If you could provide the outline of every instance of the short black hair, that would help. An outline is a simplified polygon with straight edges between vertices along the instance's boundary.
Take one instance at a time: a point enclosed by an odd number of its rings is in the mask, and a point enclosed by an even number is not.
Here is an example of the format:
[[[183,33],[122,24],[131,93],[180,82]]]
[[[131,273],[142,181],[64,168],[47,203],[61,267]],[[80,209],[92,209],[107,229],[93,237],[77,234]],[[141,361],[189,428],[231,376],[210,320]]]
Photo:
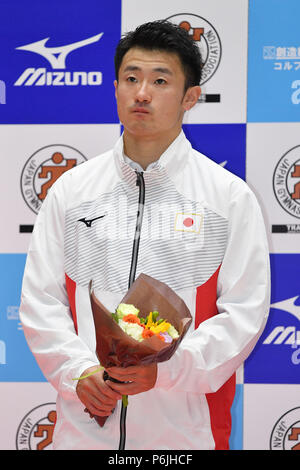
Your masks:
[[[114,59],[116,79],[118,80],[119,71],[124,55],[132,48],[136,47],[142,49],[164,51],[174,53],[179,57],[185,76],[185,91],[192,86],[199,86],[201,79],[201,73],[203,64],[201,54],[196,42],[191,38],[186,30],[166,20],[158,20],[145,23],[139,26],[133,31],[129,32],[122,37],[117,46]]]

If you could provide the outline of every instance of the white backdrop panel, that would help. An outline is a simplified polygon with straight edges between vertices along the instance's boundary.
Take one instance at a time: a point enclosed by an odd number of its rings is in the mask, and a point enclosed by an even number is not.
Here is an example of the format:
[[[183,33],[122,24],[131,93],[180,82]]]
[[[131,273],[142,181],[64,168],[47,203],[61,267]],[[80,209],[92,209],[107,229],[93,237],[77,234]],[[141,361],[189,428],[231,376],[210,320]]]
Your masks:
[[[300,401],[300,385],[274,384],[244,384],[244,450],[289,450],[300,442]],[[292,430],[296,428],[299,429],[298,436],[296,432]]]
[[[185,115],[184,123],[241,123],[246,121],[247,52],[248,30],[248,0],[228,0],[224,2],[217,0],[197,0],[186,0],[183,4],[182,0],[175,0],[171,2],[163,2],[155,0],[141,4],[138,0],[122,0],[122,33],[132,30],[139,24],[149,21],[173,17],[172,21],[176,22],[185,21],[190,23],[191,28],[204,28],[203,37],[200,42],[204,60],[211,56],[211,65],[218,56],[221,48],[220,63],[216,70],[212,67],[212,73],[202,87],[203,94],[220,95],[220,102],[201,103]]]
[[[297,160],[300,165],[300,139],[299,135],[300,123],[247,123],[247,144],[246,177],[247,183],[255,193],[263,210],[269,241],[270,253],[299,253],[300,243],[300,229],[298,232],[272,233],[272,225],[300,225],[300,203],[288,196],[288,191],[292,192],[292,188],[300,181],[300,177],[291,177]]]
[[[75,159],[81,155],[85,158],[79,158],[78,163],[96,156],[108,150],[114,145],[120,134],[120,124],[107,124],[91,125],[15,125],[0,126],[0,138],[2,150],[5,157],[5,171],[0,174],[0,192],[1,202],[5,201],[1,208],[2,219],[5,223],[5,231],[0,230],[0,253],[26,253],[31,233],[19,233],[20,224],[35,224],[36,212],[31,204],[30,191],[34,191],[33,184],[30,180],[32,172],[37,175],[37,171],[41,171],[42,162],[48,164],[53,153],[66,150],[68,158]],[[35,183],[40,184],[36,175]],[[65,159],[60,165],[66,165]],[[24,173],[27,173],[28,185]],[[49,174],[44,181],[49,180]],[[24,177],[21,182],[22,172]],[[27,191],[29,195],[27,199],[26,195]]]

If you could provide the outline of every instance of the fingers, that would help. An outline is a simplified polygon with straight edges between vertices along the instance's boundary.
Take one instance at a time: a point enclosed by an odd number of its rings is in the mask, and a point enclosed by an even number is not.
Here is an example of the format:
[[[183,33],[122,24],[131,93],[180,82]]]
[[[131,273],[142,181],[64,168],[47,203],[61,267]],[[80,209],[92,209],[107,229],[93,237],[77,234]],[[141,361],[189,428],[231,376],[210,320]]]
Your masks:
[[[103,370],[80,380],[78,382],[76,390],[78,396],[81,401],[86,407],[90,413],[99,416],[106,416],[110,414],[115,407],[118,400],[122,398],[121,394],[116,390],[112,390],[103,379]],[[87,371],[86,371],[81,375],[85,375]]]
[[[82,379],[78,381],[76,391],[79,398],[92,415],[103,416],[110,415],[116,406],[117,401],[122,399],[122,395],[133,395],[147,391],[154,387],[157,377],[157,364],[151,364],[144,366],[130,366],[126,368],[116,367],[108,368],[107,372],[109,376],[120,381],[122,383],[116,383],[110,380],[104,381],[103,376],[103,370],[95,373],[91,374],[93,368],[89,369],[82,374]]]
[[[120,367],[116,367],[108,368],[107,371],[110,377],[125,382],[123,381],[128,381],[134,379],[132,378],[136,378],[136,366],[131,366],[124,368]]]
[[[140,366],[118,367],[112,367],[107,369],[107,373],[112,377],[123,382],[130,381],[147,381],[157,377],[157,364],[148,364],[150,365]]]
[[[119,393],[127,395],[131,395],[143,392],[148,390],[154,387],[157,377],[157,364],[151,364],[146,366],[130,366],[126,368],[114,367],[107,369],[108,374],[113,378],[114,378],[124,383],[119,384],[108,380],[107,382],[110,388]]]
[[[116,391],[122,394],[123,395],[134,395],[142,392],[147,390],[145,387],[140,385],[135,382],[133,382],[121,384],[108,381],[109,382],[109,386],[113,388]]]
[[[120,394],[116,391],[111,388],[108,384],[107,381],[103,381],[103,385],[102,383],[100,388],[98,383],[96,385],[98,392],[99,393],[104,395],[108,401],[112,401],[116,402],[116,401],[121,399],[122,398]]]
[[[88,410],[92,415],[101,416],[107,416],[111,414],[116,404],[112,404],[106,403],[97,399],[96,397],[89,395],[89,396],[85,398],[83,402]]]
[[[116,400],[112,400],[107,398],[107,396],[99,392],[95,393],[89,388],[81,387],[78,392],[78,396],[81,401],[92,414],[100,416],[105,416],[111,414],[112,410],[116,407]]]

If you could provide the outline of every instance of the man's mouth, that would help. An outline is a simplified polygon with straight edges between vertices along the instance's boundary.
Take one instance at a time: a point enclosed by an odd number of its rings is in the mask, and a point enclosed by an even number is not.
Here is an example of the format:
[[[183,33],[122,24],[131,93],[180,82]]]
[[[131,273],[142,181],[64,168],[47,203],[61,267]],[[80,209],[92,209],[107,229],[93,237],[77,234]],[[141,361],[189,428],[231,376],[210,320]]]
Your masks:
[[[142,107],[135,107],[134,109],[133,107],[133,112],[135,113],[139,113],[148,114],[149,112],[148,110]]]

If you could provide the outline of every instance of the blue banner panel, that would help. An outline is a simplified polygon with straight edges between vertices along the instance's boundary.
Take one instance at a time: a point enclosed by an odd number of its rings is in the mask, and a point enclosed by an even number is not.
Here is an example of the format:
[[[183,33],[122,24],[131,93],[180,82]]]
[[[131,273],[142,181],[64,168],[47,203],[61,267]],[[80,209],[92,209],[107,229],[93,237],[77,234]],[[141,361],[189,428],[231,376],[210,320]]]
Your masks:
[[[232,429],[229,441],[229,446],[230,450],[243,450],[243,384],[236,384],[236,391],[234,401],[231,409],[232,425]]]
[[[40,370],[32,354],[27,345],[19,318],[19,309],[21,288],[24,269],[26,259],[26,255],[22,254],[1,254],[0,257],[0,352],[0,382],[17,382],[34,381],[38,382],[46,380]]]
[[[299,282],[300,276],[300,254],[274,254],[270,256],[271,264],[271,305],[269,317],[266,327],[251,355],[245,362],[244,373],[244,383],[271,383],[300,384],[300,286]]]
[[[300,5],[299,0],[250,0],[249,5],[249,35],[248,58],[248,122],[299,122],[300,100],[300,44],[299,27]]]
[[[0,79],[5,91],[5,106],[1,106],[0,123],[8,124],[115,123],[119,122],[116,110],[113,82],[115,78],[114,69],[114,52],[121,35],[121,0],[112,0],[108,3],[91,0],[87,3],[54,0],[50,2],[39,2],[35,0],[29,0],[25,2],[2,2],[0,16],[0,58],[1,62]]]
[[[186,136],[194,148],[225,168],[229,171],[245,180],[246,139],[246,124],[184,124],[183,129]]]

